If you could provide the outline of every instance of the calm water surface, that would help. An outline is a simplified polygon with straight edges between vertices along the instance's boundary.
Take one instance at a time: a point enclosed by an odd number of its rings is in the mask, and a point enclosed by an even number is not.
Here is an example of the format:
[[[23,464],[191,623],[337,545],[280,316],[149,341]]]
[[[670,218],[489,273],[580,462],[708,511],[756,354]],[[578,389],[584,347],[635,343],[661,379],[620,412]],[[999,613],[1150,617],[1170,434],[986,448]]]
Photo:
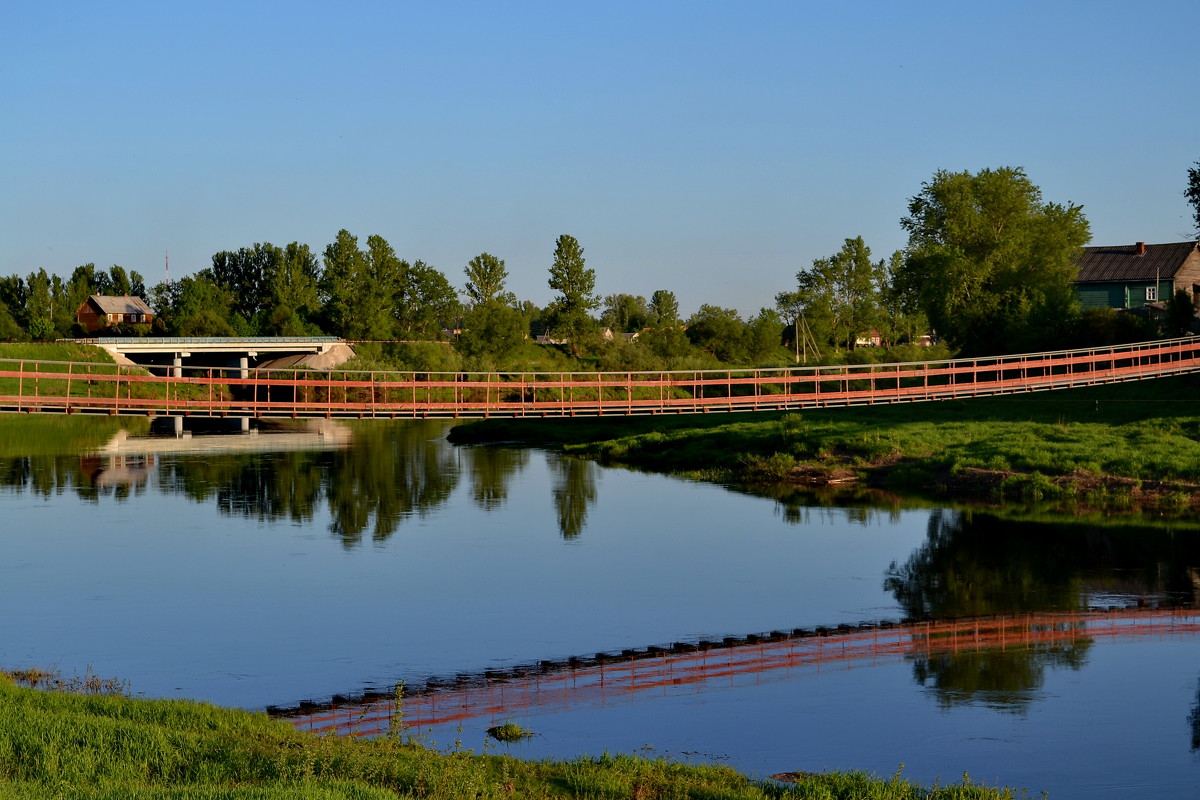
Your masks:
[[[1194,526],[1019,523],[946,509],[817,507],[804,497],[767,498],[525,450],[451,447],[442,424],[369,423],[226,435],[96,437],[87,454],[0,458],[0,663],[122,676],[146,696],[186,697],[251,708],[282,706],[492,672],[595,654],[837,624],[1072,611],[1113,606],[1142,609],[1119,636],[1085,630],[1029,646],[877,654],[785,668],[743,668],[712,680],[669,682],[651,690],[551,693],[549,677],[536,700],[417,730],[433,745],[483,749],[486,727],[511,718],[540,735],[507,751],[530,758],[635,751],[729,763],[759,777],[782,771],[859,768],[928,782],[961,778],[1050,791],[1051,797],[1194,797],[1200,785],[1200,638],[1193,625],[1147,626],[1157,608],[1195,609],[1200,533]]]

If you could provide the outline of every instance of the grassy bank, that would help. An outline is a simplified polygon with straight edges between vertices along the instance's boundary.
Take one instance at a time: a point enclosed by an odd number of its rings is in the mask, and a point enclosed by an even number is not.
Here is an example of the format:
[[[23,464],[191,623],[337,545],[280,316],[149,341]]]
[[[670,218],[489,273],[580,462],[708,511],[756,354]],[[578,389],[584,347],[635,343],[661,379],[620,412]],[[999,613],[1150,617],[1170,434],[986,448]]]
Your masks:
[[[750,780],[727,767],[686,765],[662,760],[612,756],[557,762],[524,762],[494,753],[434,752],[407,741],[400,735],[370,740],[311,736],[262,715],[185,701],[130,699],[110,692],[121,688],[105,682],[66,682],[65,691],[43,691],[17,685],[12,673],[0,673],[0,799],[22,800],[54,798],[217,800],[334,799],[372,800],[398,797],[457,798],[726,798],[730,800],[791,797],[818,798],[985,800],[1015,796],[1010,792],[963,784],[926,789],[901,779],[879,780],[860,774],[788,774],[787,782]]]
[[[97,346],[66,342],[0,342],[0,359],[25,361],[22,371],[63,374],[63,378],[0,378],[0,395],[56,397],[113,397],[118,390],[122,398],[160,399],[164,396],[165,388],[124,380],[115,383],[97,376],[148,375],[149,371],[139,366],[118,366],[109,352]],[[174,384],[171,396],[177,401],[206,398],[210,391],[209,387]],[[0,364],[0,369],[17,371],[17,364]],[[226,396],[228,391],[225,386],[216,389],[218,397]]]
[[[450,438],[457,443],[522,442],[596,457],[608,462],[726,482],[825,485],[857,481],[896,490],[1033,500],[1074,499],[1097,504],[1153,503],[1181,511],[1200,504],[1200,376],[1183,377],[1005,397],[763,414],[585,419],[544,421],[487,420],[455,427]]]

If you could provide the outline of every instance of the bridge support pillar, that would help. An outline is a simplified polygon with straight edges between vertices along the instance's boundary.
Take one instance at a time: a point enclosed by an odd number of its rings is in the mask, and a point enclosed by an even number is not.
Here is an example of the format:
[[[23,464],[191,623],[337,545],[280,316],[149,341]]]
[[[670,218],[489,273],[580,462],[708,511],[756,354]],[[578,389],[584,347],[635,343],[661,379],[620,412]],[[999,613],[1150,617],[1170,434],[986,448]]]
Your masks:
[[[245,416],[240,417],[240,430],[244,433],[250,432],[250,418]]]
[[[178,378],[182,377],[182,354],[176,353],[173,358],[172,363],[172,376]]]
[[[239,376],[241,379],[245,379],[249,377],[248,372],[249,359],[246,355],[239,358]]]
[[[183,425],[183,418],[181,415],[173,416],[173,427],[175,438],[181,438],[184,432]]]

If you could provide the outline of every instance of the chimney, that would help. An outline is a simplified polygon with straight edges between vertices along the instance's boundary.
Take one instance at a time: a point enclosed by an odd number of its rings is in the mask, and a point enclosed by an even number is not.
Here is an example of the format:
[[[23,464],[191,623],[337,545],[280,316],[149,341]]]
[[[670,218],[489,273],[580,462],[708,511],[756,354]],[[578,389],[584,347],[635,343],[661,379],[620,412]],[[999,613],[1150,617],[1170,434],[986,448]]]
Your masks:
[[[1145,255],[1146,251],[1146,247],[1145,242],[1136,242],[1136,255],[1140,256]]]

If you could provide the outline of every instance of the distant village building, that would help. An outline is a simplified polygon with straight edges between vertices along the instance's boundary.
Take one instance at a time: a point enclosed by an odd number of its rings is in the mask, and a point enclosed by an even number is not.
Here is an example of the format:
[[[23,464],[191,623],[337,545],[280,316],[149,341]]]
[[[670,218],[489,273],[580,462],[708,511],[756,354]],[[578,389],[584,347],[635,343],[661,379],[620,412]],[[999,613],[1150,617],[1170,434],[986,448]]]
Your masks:
[[[1153,244],[1139,242],[1135,244],[1101,247],[1086,247],[1078,263],[1079,274],[1075,282],[1076,291],[1083,308],[1137,309],[1167,301],[1179,290],[1186,290],[1195,305],[1200,291],[1200,242]]]
[[[112,325],[121,324],[151,324],[154,313],[142,298],[128,295],[118,296],[91,295],[76,312],[76,321],[86,332],[91,333]]]

